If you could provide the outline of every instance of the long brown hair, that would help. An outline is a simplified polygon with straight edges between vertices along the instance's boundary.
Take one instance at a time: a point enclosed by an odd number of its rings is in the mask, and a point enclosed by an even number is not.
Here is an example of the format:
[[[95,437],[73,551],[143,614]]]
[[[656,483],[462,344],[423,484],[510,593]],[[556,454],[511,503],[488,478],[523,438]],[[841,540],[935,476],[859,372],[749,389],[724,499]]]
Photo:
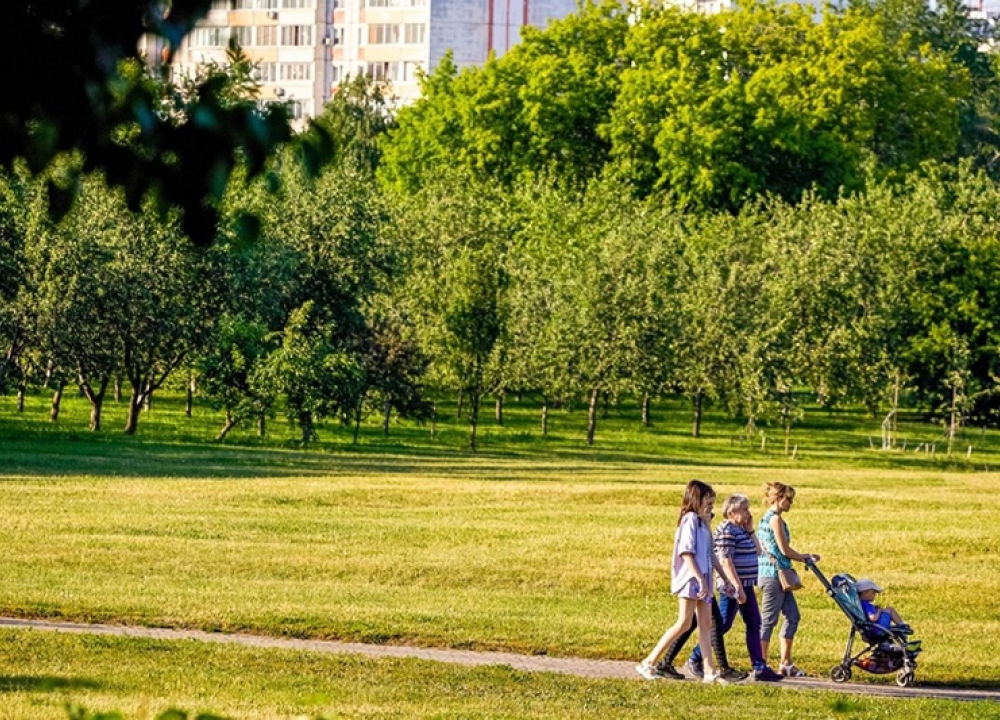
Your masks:
[[[685,514],[689,512],[693,512],[699,514],[704,500],[708,497],[715,497],[716,493],[711,486],[699,480],[691,480],[686,487],[683,498],[678,521],[679,526]]]

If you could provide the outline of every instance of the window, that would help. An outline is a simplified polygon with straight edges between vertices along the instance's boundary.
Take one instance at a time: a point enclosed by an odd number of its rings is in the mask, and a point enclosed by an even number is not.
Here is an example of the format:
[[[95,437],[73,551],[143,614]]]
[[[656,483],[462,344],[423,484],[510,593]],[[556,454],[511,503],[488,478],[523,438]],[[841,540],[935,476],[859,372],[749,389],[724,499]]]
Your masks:
[[[417,80],[418,76],[418,72],[422,69],[422,64],[419,62],[414,62],[408,61],[403,63],[401,80],[404,82],[411,82]]]
[[[391,0],[367,0],[365,4],[370,8],[387,8],[391,6]]]
[[[312,26],[308,25],[295,25],[293,26],[285,26],[281,27],[281,44],[285,46],[303,46],[312,44]]]
[[[426,25],[422,23],[407,23],[405,25],[404,40],[405,44],[421,44],[425,42],[426,29]]]
[[[410,7],[426,6],[427,2],[426,0],[409,0]]]
[[[395,24],[373,24],[369,26],[369,44],[394,44],[399,42],[399,26]]]
[[[256,46],[277,46],[278,30],[278,26],[272,25],[270,26],[258,26],[256,30]]]
[[[305,9],[314,7],[314,0],[282,0],[282,7],[286,9]]]
[[[400,63],[396,62],[380,62],[378,63],[368,63],[365,72],[369,77],[375,80],[384,81],[399,81]]]
[[[258,7],[261,9],[278,9],[278,0],[258,0]]]
[[[212,0],[211,6],[211,10],[216,11],[228,11],[231,5],[230,0]]]
[[[331,80],[333,84],[339,83],[341,78],[342,72],[340,65],[333,65],[331,68]]]
[[[255,78],[261,82],[275,82],[277,79],[277,62],[257,62],[256,67]]]
[[[196,28],[191,34],[191,47],[221,47],[226,45],[228,41],[228,28],[216,27],[206,27],[204,28]]]
[[[251,46],[253,43],[253,28],[250,26],[233,26],[231,29],[231,37],[243,48]]]
[[[291,118],[295,120],[301,120],[304,114],[302,101],[293,100],[288,102],[288,106]]]
[[[279,75],[281,80],[311,80],[311,65],[308,63],[283,63],[280,67],[280,73]]]
[[[332,44],[337,45],[342,45],[344,41],[344,27],[335,27],[332,31],[331,40],[332,38]]]
[[[253,9],[254,5],[254,0],[233,0],[233,9],[240,10]]]

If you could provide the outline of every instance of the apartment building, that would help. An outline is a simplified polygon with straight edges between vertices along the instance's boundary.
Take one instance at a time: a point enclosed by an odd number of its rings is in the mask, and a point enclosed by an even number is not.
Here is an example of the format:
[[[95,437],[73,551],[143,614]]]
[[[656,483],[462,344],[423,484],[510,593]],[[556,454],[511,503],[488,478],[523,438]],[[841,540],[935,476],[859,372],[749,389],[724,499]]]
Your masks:
[[[192,74],[201,63],[223,62],[230,38],[235,38],[256,65],[264,102],[287,101],[300,127],[307,118],[318,115],[341,81],[363,73],[389,82],[397,103],[404,104],[419,98],[418,71],[432,71],[450,49],[459,67],[482,64],[492,52],[500,56],[520,41],[523,26],[541,27],[576,10],[576,0],[214,0],[211,10],[185,40],[175,56],[172,72]],[[147,57],[158,57],[157,48],[146,46]]]

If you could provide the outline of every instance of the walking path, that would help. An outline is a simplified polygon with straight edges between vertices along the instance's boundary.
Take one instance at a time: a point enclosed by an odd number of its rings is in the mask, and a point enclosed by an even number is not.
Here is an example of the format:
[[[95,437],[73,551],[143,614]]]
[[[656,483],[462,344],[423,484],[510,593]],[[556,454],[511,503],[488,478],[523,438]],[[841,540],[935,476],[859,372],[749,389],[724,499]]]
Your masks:
[[[503,665],[528,672],[554,672],[590,678],[622,678],[640,680],[634,669],[635,662],[530,656],[500,652],[485,652],[316,640],[308,640],[241,634],[213,633],[195,630],[181,630],[143,627],[42,621],[0,617],[0,628],[144,638],[177,641],[184,640],[343,654],[355,654],[378,658],[412,658],[470,666]],[[835,684],[831,681],[811,678],[785,679],[771,686],[787,688],[821,690],[894,697],[1000,701],[1000,690],[987,690],[941,687],[917,687],[900,688],[892,684],[874,684],[862,682]]]

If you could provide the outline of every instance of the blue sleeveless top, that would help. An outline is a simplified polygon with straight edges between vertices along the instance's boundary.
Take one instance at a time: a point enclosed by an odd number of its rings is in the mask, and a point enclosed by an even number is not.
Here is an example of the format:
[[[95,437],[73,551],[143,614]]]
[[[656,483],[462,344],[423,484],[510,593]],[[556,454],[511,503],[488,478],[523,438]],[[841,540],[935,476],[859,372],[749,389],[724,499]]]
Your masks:
[[[771,578],[777,578],[779,568],[783,569],[792,568],[791,560],[782,553],[778,547],[773,529],[770,524],[771,518],[777,514],[770,508],[759,521],[757,532],[758,539],[764,552],[758,556],[759,565],[758,574],[758,579]],[[788,527],[783,518],[779,516],[786,538],[790,543],[790,533]],[[771,558],[772,554],[777,562],[777,568]]]

